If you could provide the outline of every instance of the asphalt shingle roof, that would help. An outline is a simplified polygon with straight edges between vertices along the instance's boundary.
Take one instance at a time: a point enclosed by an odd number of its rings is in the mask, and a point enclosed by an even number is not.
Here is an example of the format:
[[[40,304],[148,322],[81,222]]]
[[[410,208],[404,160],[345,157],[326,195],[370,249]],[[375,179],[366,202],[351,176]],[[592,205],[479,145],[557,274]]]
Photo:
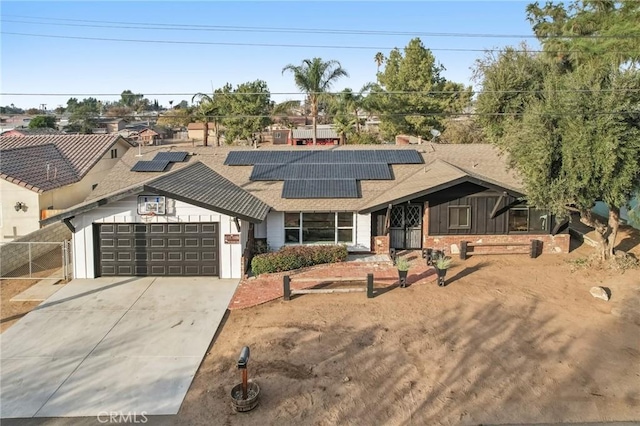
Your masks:
[[[33,188],[40,192],[63,186],[81,180],[102,157],[119,139],[130,145],[126,140],[117,135],[47,135],[0,137],[0,157],[5,157],[6,161],[0,161],[0,177],[23,186]],[[65,179],[59,179],[56,185],[49,179],[45,185],[42,176],[46,176],[46,166],[47,162],[53,166],[58,167],[58,176],[65,176]],[[30,148],[32,152],[37,153],[37,158],[8,152],[8,151],[19,148],[23,149]],[[75,173],[73,181],[67,172],[68,167]],[[52,146],[56,149],[47,148],[37,149],[44,146]],[[40,164],[36,168],[32,163]]]
[[[438,185],[468,176],[523,193],[523,186],[517,175],[512,171],[508,170],[506,161],[494,146],[486,144],[427,144],[416,146],[398,146],[380,145],[325,147],[270,147],[269,150],[329,149],[334,150],[411,149],[418,150],[425,164],[391,165],[393,180],[360,181],[361,198],[282,199],[283,181],[250,181],[253,166],[224,166],[229,151],[254,150],[249,147],[198,147],[187,149],[192,154],[185,163],[172,163],[164,173],[185,167],[196,161],[200,161],[220,175],[253,195],[276,211],[358,211],[392,202],[396,199],[436,187]],[[139,160],[151,160],[159,152],[168,151],[167,147],[155,147],[144,147],[142,157],[136,157],[137,150],[130,150],[112,170],[109,175],[96,190],[91,193],[88,199],[98,198],[163,174],[163,172],[136,173],[129,170]]]
[[[63,132],[56,129],[48,128],[16,128],[11,131],[18,132],[25,136],[40,135],[60,135],[67,134]],[[8,131],[3,133],[10,132]]]

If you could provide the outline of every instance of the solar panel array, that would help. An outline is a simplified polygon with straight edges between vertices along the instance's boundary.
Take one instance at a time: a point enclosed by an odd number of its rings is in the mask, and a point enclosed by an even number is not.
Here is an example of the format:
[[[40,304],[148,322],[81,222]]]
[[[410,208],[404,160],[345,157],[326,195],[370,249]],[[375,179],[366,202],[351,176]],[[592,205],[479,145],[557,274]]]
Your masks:
[[[360,196],[356,179],[336,179],[314,180],[285,180],[283,186],[282,197],[288,199],[326,198],[359,198]]]
[[[184,162],[189,152],[170,151],[172,152],[161,152],[157,153],[153,160],[154,161],[161,161],[166,160],[170,162]]]
[[[169,163],[176,162],[184,162],[188,154],[187,152],[170,151],[172,152],[158,152],[151,161],[138,161],[131,169],[131,171],[142,172],[161,172],[165,170]]]
[[[309,179],[346,179],[369,180],[390,180],[392,177],[389,165],[385,163],[357,164],[310,164],[291,163],[287,164],[256,164],[253,169],[249,180],[256,181],[294,180]]]
[[[415,150],[404,150],[390,149],[388,150],[336,150],[326,151],[322,150],[278,151],[230,151],[223,164],[230,166],[254,166],[249,180],[256,181],[284,181],[282,198],[360,198],[358,180],[393,180],[390,164],[423,164],[422,154]]]
[[[164,171],[170,162],[165,160],[161,161],[157,161],[153,160],[154,161],[139,161],[132,167],[131,171],[140,172],[160,172]]]
[[[244,166],[260,164],[288,164],[292,163],[311,164],[368,164],[375,163],[398,164],[423,164],[422,156],[415,150],[345,150],[323,151],[317,151],[233,151],[228,154],[224,164],[232,166]]]

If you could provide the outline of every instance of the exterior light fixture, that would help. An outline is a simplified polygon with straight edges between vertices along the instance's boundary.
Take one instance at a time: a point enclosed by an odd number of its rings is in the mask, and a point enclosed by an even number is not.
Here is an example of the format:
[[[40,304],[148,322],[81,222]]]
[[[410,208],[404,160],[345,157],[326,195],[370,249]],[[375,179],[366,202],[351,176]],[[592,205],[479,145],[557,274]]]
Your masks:
[[[15,203],[14,208],[17,212],[21,210],[24,212],[28,211],[27,210],[27,206],[26,203],[20,202],[16,202],[16,205]]]

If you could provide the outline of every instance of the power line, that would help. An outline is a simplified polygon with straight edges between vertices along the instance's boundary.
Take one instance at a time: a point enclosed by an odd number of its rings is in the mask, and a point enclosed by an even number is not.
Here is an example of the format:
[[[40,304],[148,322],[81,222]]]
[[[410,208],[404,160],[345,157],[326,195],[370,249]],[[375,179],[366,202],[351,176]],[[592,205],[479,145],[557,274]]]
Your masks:
[[[524,90],[478,90],[473,92],[478,94],[482,93],[487,94],[516,94],[529,93],[533,94],[548,93],[584,93],[603,92],[607,93],[626,92],[640,92],[640,88],[627,88],[623,89],[598,89],[600,90],[586,89]],[[100,93],[30,93],[8,92],[1,92],[0,96],[60,96],[83,97],[109,97],[116,96],[133,97],[138,96],[141,94]],[[423,95],[440,94],[459,95],[467,93],[462,91],[458,92],[439,90],[431,91],[389,91],[368,93],[367,96],[388,95]],[[307,96],[308,94],[303,92],[244,92],[240,93],[235,92],[212,94],[221,97],[227,96],[262,95],[267,94],[272,95]],[[186,96],[193,97],[195,93],[177,92],[167,92],[165,93],[148,93],[143,95],[144,97],[161,96]],[[339,95],[343,95],[345,92],[310,92],[309,94]]]
[[[76,26],[102,28],[125,28],[145,30],[149,29],[158,30],[212,31],[221,32],[257,32],[266,33],[270,32],[283,33],[325,34],[348,35],[366,35],[389,36],[399,35],[405,36],[442,37],[475,38],[528,38],[537,39],[537,36],[530,34],[514,34],[435,32],[411,31],[395,31],[339,29],[303,28],[241,26],[205,25],[119,21],[108,21],[81,19],[58,18],[17,15],[3,15],[7,17],[64,22],[81,22],[89,24],[74,24],[20,21],[3,19],[4,22],[10,22],[68,26]],[[568,38],[572,39],[581,38],[595,39],[600,38],[615,39],[640,38],[640,34],[606,35],[550,35],[542,38]]]
[[[1,31],[0,34],[31,37],[85,40],[97,41],[118,42],[153,44],[197,45],[239,46],[254,47],[302,48],[329,49],[358,50],[376,50],[376,51],[397,49],[397,47],[357,46],[339,45],[315,45],[293,44],[265,43],[216,42],[202,41],[157,40],[114,38],[93,37],[79,36],[68,36],[48,34],[38,34]],[[443,48],[429,48],[430,51],[465,52],[498,52],[502,50],[498,48],[488,49]],[[512,52],[529,53],[543,53],[546,51],[540,50],[535,50],[513,49]],[[578,50],[553,50],[554,53],[583,53]],[[610,54],[637,54],[637,52],[609,51]]]

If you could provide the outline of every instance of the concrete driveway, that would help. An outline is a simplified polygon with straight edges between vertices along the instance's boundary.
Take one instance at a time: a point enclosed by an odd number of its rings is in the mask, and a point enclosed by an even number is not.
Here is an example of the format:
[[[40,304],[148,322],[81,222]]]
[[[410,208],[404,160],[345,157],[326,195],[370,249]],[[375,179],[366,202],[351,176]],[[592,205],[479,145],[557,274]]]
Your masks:
[[[207,277],[122,277],[118,278],[80,279],[72,281],[1,335],[0,370],[0,404],[2,418],[95,416],[105,412],[134,413],[151,415],[176,414],[230,302],[239,280],[224,280]]]

